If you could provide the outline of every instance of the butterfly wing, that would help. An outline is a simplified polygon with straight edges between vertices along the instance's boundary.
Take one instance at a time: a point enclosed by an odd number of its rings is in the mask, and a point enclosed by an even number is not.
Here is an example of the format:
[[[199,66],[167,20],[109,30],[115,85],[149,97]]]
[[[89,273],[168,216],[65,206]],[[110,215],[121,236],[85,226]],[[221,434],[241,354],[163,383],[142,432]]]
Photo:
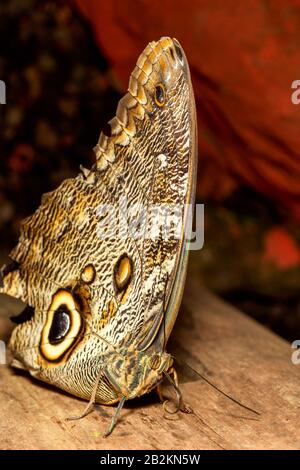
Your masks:
[[[187,62],[178,41],[163,37],[158,41],[149,44],[139,58],[130,79],[128,93],[120,100],[115,117],[109,122],[108,129],[102,133],[95,149],[97,163],[89,170],[83,169],[77,177],[66,180],[54,191],[43,196],[41,205],[33,215],[23,221],[18,245],[10,255],[14,262],[14,269],[7,267],[3,270],[3,286],[0,291],[20,298],[34,309],[34,316],[14,329],[11,340],[12,352],[21,364],[32,371],[39,371],[40,377],[81,396],[89,396],[87,390],[82,386],[83,378],[78,369],[93,370],[93,361],[105,358],[108,352],[129,345],[138,349],[146,349],[156,337],[165,314],[164,336],[169,337],[178,310],[186,267],[186,253],[184,231],[187,215],[186,204],[192,202],[196,161],[196,125],[193,92]],[[166,217],[172,208],[173,224],[179,229],[176,236],[164,234]],[[69,379],[64,379],[57,372],[68,368]]]

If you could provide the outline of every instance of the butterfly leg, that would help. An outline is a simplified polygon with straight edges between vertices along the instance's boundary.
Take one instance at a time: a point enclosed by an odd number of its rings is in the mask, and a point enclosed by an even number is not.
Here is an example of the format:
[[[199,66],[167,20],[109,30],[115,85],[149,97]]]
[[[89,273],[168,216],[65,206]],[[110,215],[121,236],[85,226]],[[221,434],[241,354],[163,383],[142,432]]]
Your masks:
[[[112,419],[109,427],[103,437],[107,437],[110,435],[114,428],[116,424],[122,408],[126,400],[126,398],[127,397],[123,396],[120,401],[118,405],[117,409]]]
[[[94,406],[95,402],[94,399],[92,402],[90,399],[90,401],[84,409],[82,413],[80,415],[74,416],[70,416],[66,418],[67,421],[76,420],[82,419],[83,418],[89,414],[92,410]]]
[[[179,410],[182,412],[190,414],[194,412],[193,411],[192,409],[189,405],[185,404],[183,400],[182,393],[179,388],[179,382],[177,373],[174,367],[172,367],[169,372],[169,374],[165,373],[165,374],[168,379],[173,385],[175,389],[177,397],[178,402],[178,406],[177,411]],[[173,380],[172,380],[170,376],[173,376]]]
[[[94,407],[96,396],[97,390],[102,373],[102,369],[101,369],[96,379],[95,384],[93,387],[92,394],[89,402],[80,415],[76,416],[71,416],[67,418],[65,419],[69,421],[72,420],[76,420],[81,419],[86,416],[91,412]]]

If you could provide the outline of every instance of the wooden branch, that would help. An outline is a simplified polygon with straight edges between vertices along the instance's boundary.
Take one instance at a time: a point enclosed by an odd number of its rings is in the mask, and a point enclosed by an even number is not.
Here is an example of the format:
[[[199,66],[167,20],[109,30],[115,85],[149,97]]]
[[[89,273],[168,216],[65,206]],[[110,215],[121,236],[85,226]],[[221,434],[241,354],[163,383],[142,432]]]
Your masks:
[[[99,407],[84,419],[74,422],[65,421],[66,417],[80,414],[86,403],[34,380],[4,365],[0,365],[0,401],[1,405],[0,448],[5,449],[256,449],[300,448],[300,439],[298,427],[300,407],[300,367],[291,363],[291,355],[293,351],[288,343],[200,287],[196,280],[189,277],[180,314],[168,349],[173,353],[180,363],[177,367],[184,397],[193,410],[193,414],[180,413],[164,418],[164,411],[155,393],[127,404],[121,414],[121,418],[112,435],[105,439],[102,437],[115,411],[115,407]],[[0,297],[0,338],[7,340],[11,326],[7,316],[13,313],[14,303],[4,296]]]

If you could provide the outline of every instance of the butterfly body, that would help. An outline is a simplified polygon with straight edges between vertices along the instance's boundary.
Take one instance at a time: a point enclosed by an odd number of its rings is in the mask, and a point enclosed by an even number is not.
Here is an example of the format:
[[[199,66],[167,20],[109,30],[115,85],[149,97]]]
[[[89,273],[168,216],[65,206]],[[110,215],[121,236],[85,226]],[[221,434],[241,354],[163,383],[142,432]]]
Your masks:
[[[74,178],[66,180],[55,190],[43,196],[41,205],[35,213],[23,221],[19,242],[10,255],[14,263],[2,270],[3,284],[1,291],[20,298],[32,308],[33,316],[15,327],[9,344],[14,357],[13,365],[26,369],[36,378],[57,386],[77,396],[89,400],[94,392],[96,403],[111,404],[139,396],[154,389],[172,368],[172,358],[164,349],[176,318],[183,290],[187,259],[187,254],[184,230],[188,216],[186,205],[193,202],[196,170],[196,124],[193,92],[186,58],[178,42],[169,38],[162,38],[149,44],[140,57],[130,79],[128,92],[119,103],[115,117],[110,121],[108,130],[102,132],[95,150],[96,162],[90,170],[84,169]],[[150,219],[149,209],[154,207],[163,226],[166,208],[181,207],[179,236],[166,236],[151,225],[149,234]],[[136,231],[133,237],[132,226]]]

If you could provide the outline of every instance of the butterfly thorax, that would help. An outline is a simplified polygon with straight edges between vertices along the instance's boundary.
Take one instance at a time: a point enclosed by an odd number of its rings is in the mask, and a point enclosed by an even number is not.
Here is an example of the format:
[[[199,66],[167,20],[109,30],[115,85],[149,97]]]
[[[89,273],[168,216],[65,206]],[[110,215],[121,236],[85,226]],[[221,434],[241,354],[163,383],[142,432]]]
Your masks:
[[[157,386],[164,379],[164,373],[169,371],[173,363],[173,359],[171,355],[166,352],[158,352],[154,347],[143,351],[127,351],[125,355],[119,355],[115,359],[115,361],[110,363],[105,369],[105,375],[114,390],[119,397],[125,396],[128,400],[142,395],[149,392]]]

